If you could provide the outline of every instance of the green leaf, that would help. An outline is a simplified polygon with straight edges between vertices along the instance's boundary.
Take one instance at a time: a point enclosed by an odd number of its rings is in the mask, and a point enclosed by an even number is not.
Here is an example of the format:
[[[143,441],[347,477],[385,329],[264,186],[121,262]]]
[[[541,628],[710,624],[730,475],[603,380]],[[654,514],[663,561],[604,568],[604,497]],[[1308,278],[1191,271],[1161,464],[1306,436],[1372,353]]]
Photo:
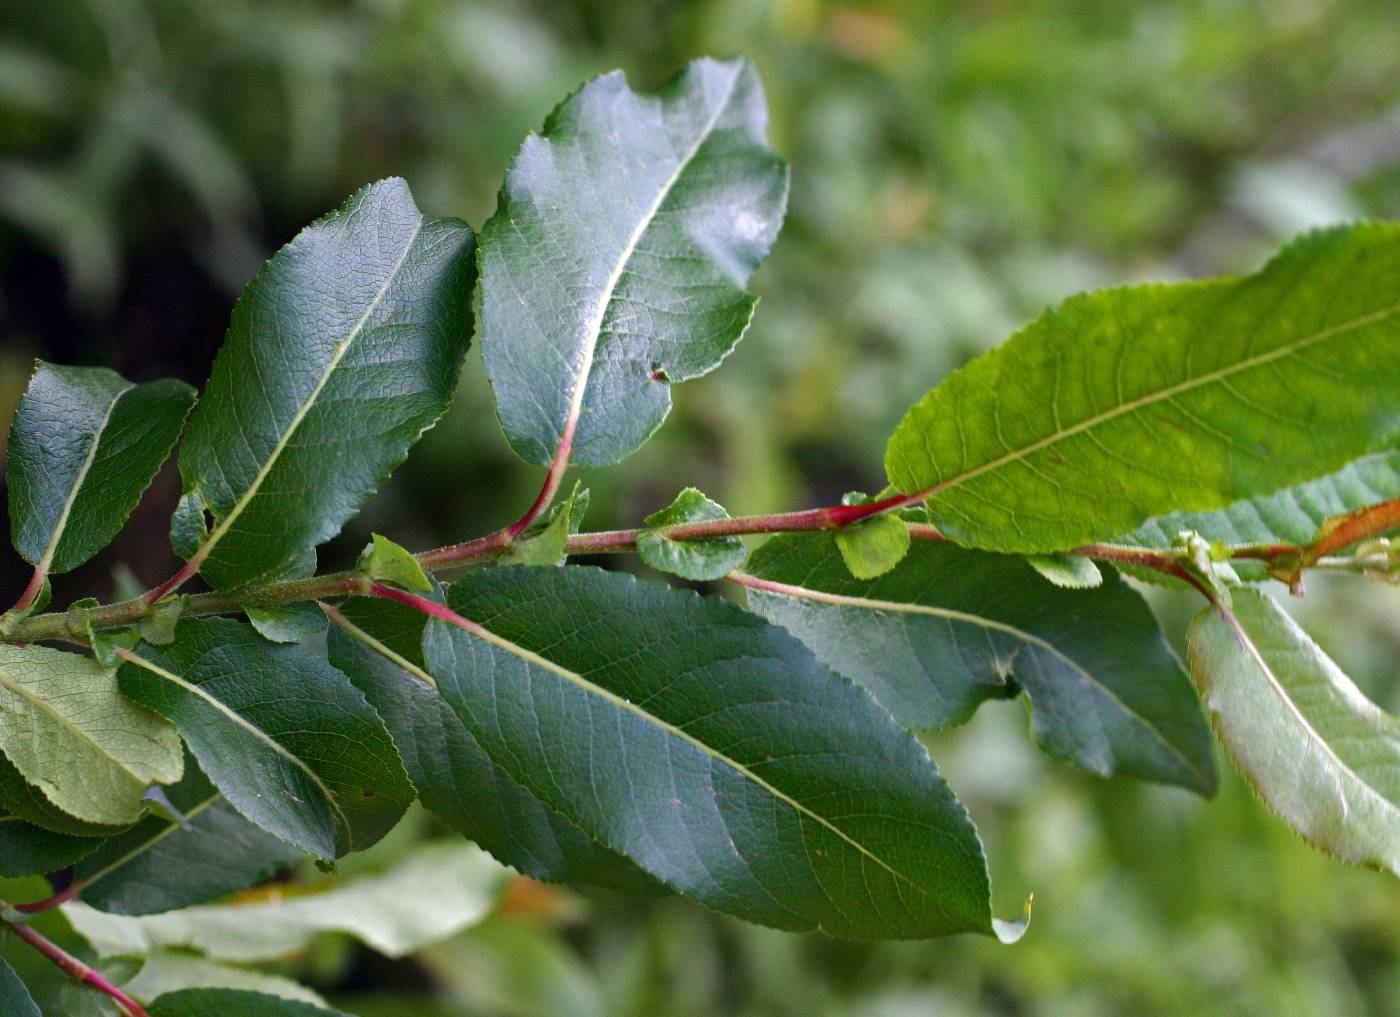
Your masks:
[[[737,536],[691,541],[676,541],[667,534],[668,527],[689,523],[715,521],[731,518],[725,509],[694,488],[685,488],[668,507],[646,517],[644,521],[648,529],[637,537],[637,549],[642,559],[649,567],[695,581],[719,579],[743,564],[747,554],[743,540]]]
[[[398,958],[457,932],[480,920],[493,909],[511,874],[480,849],[461,841],[436,841],[417,846],[388,870],[301,894],[289,893],[273,900],[197,906],[163,914],[135,917],[107,914],[82,905],[65,905],[64,912],[76,930],[103,955],[141,953],[163,947],[178,946],[197,950],[214,959],[239,962],[269,961],[306,948],[319,936],[331,931],[351,935],[385,956]]]
[[[315,1006],[325,1006],[325,1001],[318,994],[291,979],[203,958],[185,950],[176,948],[151,951],[143,955],[140,972],[120,986],[135,999],[156,999],[165,995],[191,989],[207,992],[218,989],[251,992]],[[228,1012],[221,1008],[207,1012],[210,1017],[221,1017]],[[313,1011],[319,1014],[327,1011]]]
[[[98,838],[74,836],[52,832],[14,816],[0,816],[0,876],[10,878],[34,875],[55,871],[71,865],[99,849],[104,842]]]
[[[72,877],[85,903],[100,910],[129,915],[142,915],[188,906],[248,887],[297,862],[302,853],[253,825],[232,809],[191,758],[186,758],[184,778],[167,792],[170,801],[183,817],[183,824],[153,815],[125,833],[111,838],[76,867]]]
[[[182,759],[179,737],[173,727],[121,697],[111,674],[93,659],[36,645],[22,646],[0,644],[0,749],[23,778],[39,789],[53,806],[87,824],[121,825],[135,822],[142,814],[142,796],[152,783],[172,783],[181,777]]]
[[[769,541],[750,561],[750,605],[800,638],[829,666],[870,689],[903,725],[920,729],[963,723],[982,701],[1025,690],[1032,706],[1032,732],[1043,750],[1101,775],[1124,774],[1213,794],[1216,783],[1210,736],[1191,685],[1141,597],[1109,569],[1100,588],[1081,591],[1062,590],[1047,583],[1023,560],[921,539],[897,568],[874,580],[856,580],[848,574],[831,534],[788,534]]]
[[[1265,544],[1306,544],[1313,540],[1324,521],[1400,496],[1400,451],[1386,451],[1358,458],[1334,474],[1265,496],[1241,500],[1219,511],[1191,513],[1175,512],[1153,518],[1117,540],[1122,543],[1157,548],[1170,548],[1180,532],[1193,530],[1208,541],[1234,545]]]
[[[57,366],[39,362],[10,430],[8,476],[12,541],[20,555],[44,574],[67,572],[86,562],[116,535],[173,447],[196,393],[190,386],[171,378],[136,386],[108,369]]]
[[[187,989],[161,996],[147,1008],[149,1017],[209,1017],[216,1014],[220,1017],[352,1017],[342,1012],[261,993],[228,989]]]
[[[327,859],[371,845],[394,825],[413,798],[414,793],[380,717],[342,673],[297,646],[268,643],[250,627],[224,618],[182,621],[172,645],[157,648],[143,643],[117,673],[122,693],[173,721],[210,780],[245,818],[308,853]]]
[[[956,372],[911,409],[890,440],[885,462],[890,481],[902,492],[926,496],[934,522],[954,541],[993,550],[1027,553],[1058,551],[1121,534],[1164,512],[1211,510],[1331,473],[1363,454],[1391,445],[1400,434],[1400,310],[1392,283],[1400,267],[1400,225],[1370,224],[1318,231],[1296,240],[1253,276],[1205,282],[1128,288],[1078,296],[1044,314],[1005,344]]]
[[[909,551],[911,540],[908,524],[896,514],[881,514],[845,527],[835,534],[835,543],[851,575],[859,579],[873,579],[896,567]]]
[[[392,178],[359,190],[340,208],[303,231],[266,264],[239,301],[203,397],[192,417],[178,458],[186,495],[195,495],[215,521],[191,558],[209,583],[222,590],[276,575],[300,554],[335,535],[447,407],[470,332],[472,231],[458,220],[425,218],[417,209],[404,181]],[[191,500],[178,519],[176,543],[185,548],[193,534]]]
[[[1196,617],[1188,634],[1192,669],[1221,741],[1240,770],[1266,803],[1304,838],[1326,852],[1347,861],[1381,867],[1400,875],[1400,720],[1374,705],[1274,601],[1252,590],[1234,590],[1230,608],[1210,607]]]
[[[1095,561],[1081,555],[1059,554],[1027,556],[1026,560],[1041,576],[1056,586],[1068,589],[1087,589],[1099,587],[1103,582],[1103,576]]]
[[[625,858],[595,842],[562,814],[542,804],[490,760],[437,691],[422,659],[422,640],[427,618],[414,609],[384,600],[353,599],[328,612],[337,623],[327,640],[330,662],[344,672],[383,717],[425,807],[506,864],[535,879],[556,882],[588,883],[644,893],[657,893],[661,886]]]
[[[0,1012],[7,1017],[43,1017],[25,985],[8,962],[0,957]]]
[[[619,71],[592,80],[549,115],[541,134],[527,138],[507,174],[496,213],[481,230],[482,350],[504,431],[516,452],[530,463],[548,464],[565,437],[571,436],[574,462],[589,465],[612,464],[636,449],[659,427],[670,409],[670,385],[711,371],[734,347],[749,324],[756,300],[742,288],[777,236],[786,204],[787,169],[765,143],[767,114],[757,73],[745,61],[697,60],[652,97],[635,94]]]
[[[546,567],[562,566],[567,560],[566,552],[568,537],[579,529],[589,501],[589,494],[577,481],[568,499],[551,507],[544,519],[538,520],[515,539],[500,560],[500,564],[516,564]]]
[[[280,643],[298,643],[326,632],[326,620],[324,615],[314,603],[301,602],[262,608],[249,607],[244,609],[249,621],[263,638]]]
[[[973,825],[922,748],[861,690],[829,672],[789,635],[727,602],[586,567],[547,570],[508,568],[470,574],[450,587],[448,602],[471,630],[434,619],[425,636],[425,657],[443,695],[493,761],[535,796],[664,882],[717,910],[788,930],[819,928],[844,937],[918,937],[958,931],[992,932],[985,861]]]
[[[400,586],[407,590],[422,591],[432,591],[432,583],[415,557],[400,545],[377,533],[372,533],[370,542],[361,554],[356,568],[371,579]]]
[[[166,645],[174,639],[175,630],[188,599],[182,595],[164,601],[156,606],[150,615],[138,624],[139,636],[149,643],[156,645]]]
[[[45,794],[26,780],[7,758],[0,754],[0,808],[28,823],[50,832],[81,838],[104,838],[120,832],[131,824],[116,825],[88,823],[74,817],[53,804]],[[145,811],[146,801],[142,799],[139,806]]]

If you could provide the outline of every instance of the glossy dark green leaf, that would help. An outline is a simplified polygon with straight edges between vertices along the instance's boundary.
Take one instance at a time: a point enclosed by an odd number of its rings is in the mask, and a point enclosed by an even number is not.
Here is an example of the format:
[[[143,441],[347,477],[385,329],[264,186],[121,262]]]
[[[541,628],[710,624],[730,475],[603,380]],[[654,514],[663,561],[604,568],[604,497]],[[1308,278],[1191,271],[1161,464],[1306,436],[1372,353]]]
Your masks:
[[[1368,224],[1317,231],[1295,241],[1253,276],[1205,282],[1138,287],[1081,295],[1042,315],[1001,347],[958,370],[911,409],[889,442],[885,465],[891,481],[902,492],[926,494],[934,522],[952,539],[971,546],[1025,553],[1056,551],[1119,535],[1164,512],[1213,510],[1330,474],[1359,456],[1393,445],[1400,432],[1400,308],[1392,283],[1400,267],[1400,225]]]
[[[446,408],[469,335],[473,261],[471,230],[458,220],[424,218],[402,180],[390,179],[361,189],[334,212],[307,228],[270,260],[240,298],[199,407],[193,412],[179,459],[185,490],[214,515],[213,525],[192,556],[208,581],[221,590],[277,574],[299,555],[336,534]],[[181,548],[197,535],[188,502],[177,527]]]
[[[636,544],[640,557],[650,567],[695,581],[719,579],[742,565],[748,554],[741,537],[731,536],[701,540],[679,541],[672,539],[667,532],[668,527],[690,523],[715,521],[729,518],[727,511],[695,488],[687,488],[666,508],[648,516],[644,519],[647,529],[638,536]]]
[[[269,643],[248,626],[227,619],[197,619],[180,623],[174,643],[160,648],[143,643],[117,673],[123,693],[175,723],[206,775],[236,810],[261,828],[318,857],[329,858],[370,845],[395,824],[415,795],[380,717],[347,678],[329,664],[296,646]]]
[[[0,957],[0,1013],[8,1017],[43,1017],[25,985],[8,962]]]
[[[297,862],[303,855],[296,848],[256,827],[234,810],[188,756],[183,779],[167,791],[169,801],[184,819],[180,824],[162,816],[150,816],[132,829],[101,844],[100,849],[82,860],[71,877],[84,902],[100,910],[130,915],[144,915],[188,906],[248,887]]]
[[[39,362],[10,430],[7,480],[12,540],[21,556],[46,574],[71,571],[107,545],[124,523],[173,447],[196,393],[190,386],[171,378],[136,386],[108,369],[58,366]]]
[[[845,937],[918,937],[958,931],[993,932],[985,861],[973,826],[922,747],[862,690],[825,669],[792,637],[730,603],[586,567],[558,569],[499,568],[468,575],[449,589],[448,602],[472,630],[434,619],[425,636],[425,657],[442,693],[491,760],[538,798],[663,881],[717,910],[784,929],[819,929]]]
[[[541,134],[528,137],[507,174],[496,213],[481,230],[482,352],[504,430],[514,450],[529,462],[547,465],[566,434],[571,435],[574,461],[592,466],[616,462],[646,441],[670,411],[670,384],[709,372],[730,352],[747,327],[756,301],[743,288],[777,235],[786,205],[787,177],[783,162],[765,145],[766,110],[757,74],[745,61],[697,60],[653,97],[635,94],[619,71],[592,80],[549,115]]]
[[[72,836],[53,832],[25,821],[16,816],[0,816],[0,876],[8,878],[27,876],[51,872],[71,865],[99,849],[104,842],[99,838]]]
[[[23,646],[0,644],[0,750],[23,778],[38,789],[52,805],[85,824],[119,825],[135,822],[143,813],[142,797],[152,783],[172,783],[181,777],[182,759],[179,739],[173,727],[122,697],[111,674],[92,658],[36,645]]]
[[[622,856],[593,841],[561,813],[546,807],[492,763],[435,688],[421,657],[425,616],[411,608],[389,602],[354,599],[331,611],[336,622],[327,641],[330,659],[359,688],[384,719],[424,805],[446,823],[483,847],[499,860],[536,879],[554,882],[588,883],[639,892],[659,893],[661,886]]]
[[[149,1017],[257,1017],[352,1017],[344,1012],[255,992],[227,989],[188,989],[162,995],[147,1008]]]
[[[1032,732],[1043,750],[1100,774],[1125,774],[1213,793],[1216,783],[1210,735],[1188,679],[1141,597],[1108,569],[1099,589],[1064,590],[1047,583],[1023,559],[973,551],[942,542],[918,540],[898,567],[873,581],[851,578],[830,534],[793,534],[775,538],[753,555],[748,570],[758,581],[749,588],[750,605],[800,638],[829,666],[867,687],[906,727],[933,728],[964,722],[982,701],[1024,689],[1032,705]]]
[[[1192,669],[1223,745],[1248,781],[1272,809],[1306,839],[1323,850],[1348,861],[1385,868],[1400,876],[1400,719],[1378,708],[1273,600],[1253,590],[1235,590],[1228,607],[1206,608],[1194,620],[1188,637]]]

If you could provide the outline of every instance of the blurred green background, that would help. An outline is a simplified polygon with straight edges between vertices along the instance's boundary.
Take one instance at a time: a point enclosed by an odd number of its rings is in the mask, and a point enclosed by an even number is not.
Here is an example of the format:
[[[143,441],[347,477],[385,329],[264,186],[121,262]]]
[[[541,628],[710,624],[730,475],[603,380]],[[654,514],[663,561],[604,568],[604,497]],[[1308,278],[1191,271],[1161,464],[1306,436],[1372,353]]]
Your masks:
[[[1046,304],[1090,286],[1246,270],[1291,233],[1339,219],[1400,216],[1400,8],[1390,0],[1154,0],[845,4],[813,0],[499,0],[306,0],[295,2],[164,0],[10,0],[0,5],[0,415],[7,421],[35,357],[111,366],[137,380],[172,373],[202,383],[239,289],[277,245],[367,180],[403,174],[428,213],[484,221],[512,152],[561,97],[594,73],[622,66],[636,87],[655,86],[692,56],[745,54],[757,61],[771,100],[774,145],[793,163],[793,193],[785,234],[754,282],[763,299],[750,336],[717,374],[679,388],[669,426],[619,469],[590,473],[592,528],[632,524],[692,483],[740,513],[829,503],[849,488],[878,489],[883,441],[907,405],[963,360],[999,341]],[[986,705],[972,726],[928,741],[984,832],[1003,915],[1037,893],[1031,933],[1014,948],[967,938],[907,944],[855,945],[740,926],[677,900],[625,901],[519,885],[487,922],[408,961],[391,962],[332,938],[282,966],[364,1017],[466,1014],[488,1017],[836,1017],[1400,1016],[1400,887],[1392,877],[1346,868],[1306,849],[1227,771],[1218,801],[1133,783],[1100,781],[1037,754],[1017,704]],[[480,534],[515,517],[539,482],[505,447],[474,351],[455,407],[349,532],[322,553],[323,564],[343,565],[374,528],[417,548]],[[1400,709],[1400,596],[1352,581],[1317,584],[1297,608],[1315,634],[1379,703]],[[150,585],[174,568],[164,532],[179,480],[167,469],[112,552],[55,585],[58,600],[111,592],[116,559]],[[1175,594],[1153,594],[1164,624],[1177,639],[1194,604]],[[28,574],[5,545],[0,596],[13,598]]]

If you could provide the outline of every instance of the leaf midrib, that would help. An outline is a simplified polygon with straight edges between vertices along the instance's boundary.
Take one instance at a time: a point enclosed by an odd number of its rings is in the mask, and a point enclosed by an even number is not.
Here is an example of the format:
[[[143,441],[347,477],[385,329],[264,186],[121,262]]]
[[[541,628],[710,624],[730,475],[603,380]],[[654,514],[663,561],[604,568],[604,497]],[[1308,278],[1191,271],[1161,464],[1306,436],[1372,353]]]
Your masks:
[[[562,442],[567,435],[571,438],[581,414],[587,386],[605,318],[618,285],[638,245],[676,184],[712,133],[720,117],[728,107],[743,71],[742,66],[733,75],[723,97],[691,146],[680,160],[636,225],[608,277],[587,323],[584,352],[574,379],[569,408],[560,433]]]
[[[1039,647],[1057,658],[1109,698],[1127,715],[1149,732],[1156,741],[1198,778],[1205,780],[1205,775],[1178,748],[1174,746],[1142,715],[1122,701],[1115,692],[1048,640],[1009,624],[966,612],[916,603],[908,603],[830,593],[805,587],[765,579],[738,572],[734,576],[758,591],[864,610],[926,615],[1000,631],[1019,640]]]
[[[899,881],[908,885],[931,903],[947,917],[949,913],[944,903],[919,884],[916,880],[895,868],[830,821],[762,778],[743,764],[716,750],[694,736],[581,675],[495,633],[477,623],[459,616],[450,622],[468,633],[528,663],[539,667],[660,729],[664,732],[689,744],[711,759],[721,763],[803,816],[815,822]]]
[[[316,404],[322,392],[397,278],[423,229],[425,218],[421,213],[396,262],[352,329],[336,346],[333,354],[317,383],[282,432],[268,457],[243,493],[213,529],[189,562],[196,569],[203,563],[256,496],[300,425]]]
[[[129,383],[112,396],[94,433],[87,452],[65,500],[63,507],[39,562],[35,563],[36,573],[47,575],[65,530],[73,507],[84,482],[94,463],[103,433],[111,419],[118,401],[137,386]]]
[[[126,660],[172,683],[204,701],[236,725],[242,728],[306,774],[321,792],[329,807],[339,819],[343,828],[348,830],[351,825],[339,805],[334,793],[306,762],[278,742],[270,735],[200,687],[130,651],[122,651],[121,656]]]
[[[93,874],[77,882],[77,892],[82,892],[106,877],[114,871],[155,847],[159,843],[182,827],[179,822],[167,822],[166,827],[150,838]],[[216,803],[224,796],[216,790],[207,798],[201,801],[184,812],[183,817],[187,822],[196,818]]]
[[[1324,329],[1267,352],[1120,404],[1020,448],[919,491],[913,497],[922,500],[974,479],[981,475],[1026,458],[1044,449],[1117,418],[1215,382],[1294,354],[1315,344],[1345,333],[1385,320],[1400,313],[1400,302],[1388,307]]]

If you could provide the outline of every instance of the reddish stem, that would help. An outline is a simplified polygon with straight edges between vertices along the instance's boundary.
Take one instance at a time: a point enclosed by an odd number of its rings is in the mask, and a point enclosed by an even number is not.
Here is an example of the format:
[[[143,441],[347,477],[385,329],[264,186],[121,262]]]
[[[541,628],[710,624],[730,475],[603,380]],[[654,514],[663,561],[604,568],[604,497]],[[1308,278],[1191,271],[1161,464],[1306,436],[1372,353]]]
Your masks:
[[[1386,532],[1400,526],[1400,498],[1355,511],[1330,524],[1325,524],[1320,536],[1307,550],[1307,560],[1311,563],[1332,552]]]
[[[369,595],[394,601],[413,608],[430,617],[446,622],[478,636],[485,635],[487,630],[458,614],[446,605],[415,594],[379,583],[371,583],[368,591]]]
[[[11,610],[15,613],[21,613],[28,609],[34,602],[42,589],[47,574],[36,567],[27,586]]]
[[[202,560],[196,557],[184,563],[179,570],[162,583],[144,595],[143,600],[148,605],[154,605],[164,597],[178,588],[195,575],[199,570]]]
[[[58,906],[76,897],[82,886],[76,881],[67,888],[46,899],[33,903],[13,905],[13,910],[26,914],[38,914]]]
[[[550,465],[543,485],[534,502],[523,516],[504,530],[508,540],[516,537],[526,529],[548,508],[559,489],[568,466],[577,419],[571,417],[567,422],[554,457]]]
[[[148,1017],[147,1010],[95,970],[70,954],[26,924],[13,922],[10,926],[11,931],[56,965],[75,981],[88,985],[106,994],[130,1017]]]

